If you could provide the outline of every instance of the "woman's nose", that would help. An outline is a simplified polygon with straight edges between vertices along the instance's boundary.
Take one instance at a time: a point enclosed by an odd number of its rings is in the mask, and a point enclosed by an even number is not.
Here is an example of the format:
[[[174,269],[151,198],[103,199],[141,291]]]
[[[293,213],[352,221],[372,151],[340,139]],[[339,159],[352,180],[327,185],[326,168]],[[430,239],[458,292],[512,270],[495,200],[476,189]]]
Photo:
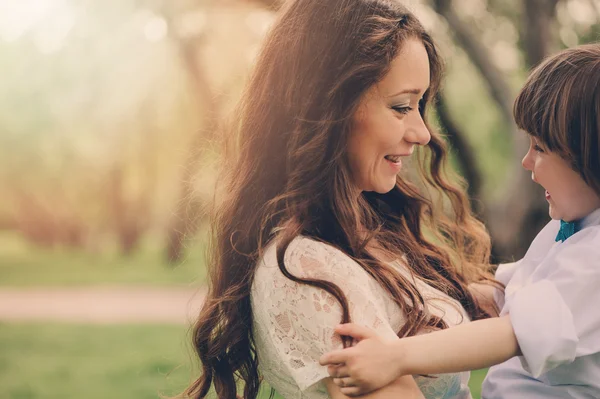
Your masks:
[[[416,113],[416,117],[413,124],[409,125],[405,134],[405,140],[411,143],[419,145],[427,145],[431,138],[431,134],[429,130],[425,124],[420,114]]]

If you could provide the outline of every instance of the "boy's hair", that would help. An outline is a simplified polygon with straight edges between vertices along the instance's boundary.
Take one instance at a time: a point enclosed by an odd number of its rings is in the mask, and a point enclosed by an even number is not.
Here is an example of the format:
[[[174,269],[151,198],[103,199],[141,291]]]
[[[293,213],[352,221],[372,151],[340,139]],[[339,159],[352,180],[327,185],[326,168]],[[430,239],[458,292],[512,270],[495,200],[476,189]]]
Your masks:
[[[514,115],[516,123],[520,129],[537,138],[551,151],[556,153],[571,164],[574,170],[578,172],[586,183],[600,195],[600,42],[565,50],[546,59],[534,69],[514,103]]]

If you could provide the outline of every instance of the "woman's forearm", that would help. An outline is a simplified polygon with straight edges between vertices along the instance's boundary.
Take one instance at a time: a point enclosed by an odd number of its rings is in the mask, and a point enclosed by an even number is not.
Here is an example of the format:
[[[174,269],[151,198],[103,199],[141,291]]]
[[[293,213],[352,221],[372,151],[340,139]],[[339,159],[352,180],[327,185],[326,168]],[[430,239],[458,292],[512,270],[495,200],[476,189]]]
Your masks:
[[[403,374],[434,374],[467,371],[488,367],[505,361],[520,354],[518,343],[508,315],[502,317],[476,321],[463,325],[427,334],[401,339],[394,343],[398,356],[406,366]]]

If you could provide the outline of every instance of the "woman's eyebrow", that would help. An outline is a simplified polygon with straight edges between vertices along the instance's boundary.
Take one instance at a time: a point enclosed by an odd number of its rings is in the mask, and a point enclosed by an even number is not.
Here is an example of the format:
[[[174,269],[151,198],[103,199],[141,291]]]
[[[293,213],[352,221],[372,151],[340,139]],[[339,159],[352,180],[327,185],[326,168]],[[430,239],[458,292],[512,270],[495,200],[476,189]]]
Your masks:
[[[417,95],[421,93],[423,91],[419,89],[405,89],[401,91],[396,93],[389,96],[387,97],[393,97],[402,94],[413,94]]]

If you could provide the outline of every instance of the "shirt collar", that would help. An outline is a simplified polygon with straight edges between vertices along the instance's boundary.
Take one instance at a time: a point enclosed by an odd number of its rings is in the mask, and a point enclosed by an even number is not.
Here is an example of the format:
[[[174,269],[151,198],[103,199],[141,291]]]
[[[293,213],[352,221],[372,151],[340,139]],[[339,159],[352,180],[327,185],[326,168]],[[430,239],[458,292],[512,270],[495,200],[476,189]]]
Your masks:
[[[582,229],[591,226],[596,225],[600,225],[600,208],[598,208],[583,218],[578,222],[579,229]]]

